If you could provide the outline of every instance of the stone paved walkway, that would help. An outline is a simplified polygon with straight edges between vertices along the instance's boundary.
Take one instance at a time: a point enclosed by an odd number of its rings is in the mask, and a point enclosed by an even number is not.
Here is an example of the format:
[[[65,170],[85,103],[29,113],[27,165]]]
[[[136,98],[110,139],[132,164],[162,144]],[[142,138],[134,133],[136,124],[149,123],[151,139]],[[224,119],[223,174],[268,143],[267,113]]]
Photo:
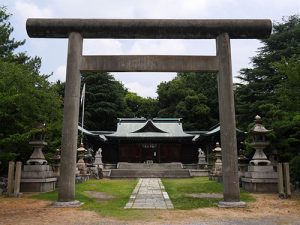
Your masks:
[[[129,209],[127,208],[144,209],[172,209],[174,208],[172,203],[161,181],[161,179],[157,178],[141,178],[132,193],[128,202],[124,208]]]

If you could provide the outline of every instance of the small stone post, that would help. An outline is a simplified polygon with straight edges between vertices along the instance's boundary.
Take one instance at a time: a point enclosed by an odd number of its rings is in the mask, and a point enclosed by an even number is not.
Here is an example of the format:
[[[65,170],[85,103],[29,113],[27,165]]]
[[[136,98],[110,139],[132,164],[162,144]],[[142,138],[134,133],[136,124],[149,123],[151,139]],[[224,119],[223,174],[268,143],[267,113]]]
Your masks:
[[[20,192],[20,188],[21,176],[22,162],[19,161],[17,162],[16,163],[15,177],[14,184],[14,196],[17,197],[19,196]]]
[[[283,163],[284,178],[285,188],[286,197],[288,198],[291,197],[290,179],[289,167],[289,163]]]
[[[63,120],[62,141],[61,160],[60,175],[60,186],[58,192],[58,200],[57,205],[62,205],[66,206],[71,205],[80,205],[79,201],[75,201],[75,181],[76,159],[77,140],[78,130],[79,107],[80,95],[80,85],[81,81],[80,70],[82,54],[82,49],[83,41],[82,37],[80,33],[73,32],[69,34],[68,52],[67,63],[66,78],[66,82],[64,102],[64,113]]]
[[[7,194],[10,198],[13,194],[14,184],[14,172],[15,162],[11,161],[9,161],[8,176],[7,192]]]
[[[236,136],[235,112],[234,105],[233,85],[232,78],[231,51],[230,44],[230,38],[227,33],[223,33],[218,36],[216,40],[217,56],[219,59],[218,86],[219,109],[220,125],[221,138],[222,148],[223,170],[223,180],[224,188],[223,193],[224,197],[224,201],[219,203],[219,207],[245,207],[245,203],[240,202],[240,195],[238,171],[237,145]]]
[[[278,163],[277,167],[278,179],[278,193],[280,198],[284,198],[285,196],[284,189],[283,174],[282,163]]]

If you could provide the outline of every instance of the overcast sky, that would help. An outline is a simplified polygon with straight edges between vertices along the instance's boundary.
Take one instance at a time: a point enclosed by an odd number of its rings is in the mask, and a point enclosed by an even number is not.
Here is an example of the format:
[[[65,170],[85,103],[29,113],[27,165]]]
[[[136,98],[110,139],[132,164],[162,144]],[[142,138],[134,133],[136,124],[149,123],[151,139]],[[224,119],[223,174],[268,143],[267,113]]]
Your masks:
[[[42,0],[2,0],[0,4],[7,6],[9,12],[13,14],[11,21],[12,25],[15,29],[14,36],[17,40],[26,39],[26,45],[19,50],[25,51],[31,56],[40,56],[42,59],[42,66],[41,71],[46,74],[54,73],[50,78],[50,81],[65,80],[65,74],[67,50],[67,40],[61,39],[31,39],[27,36],[25,25],[27,18],[75,18],[134,19],[271,19],[273,22],[280,21],[282,17],[300,13],[300,0]],[[84,40],[84,54],[103,54],[107,55],[112,54],[153,54],[162,55],[166,54],[175,55],[215,55],[215,40],[123,40],[103,39],[101,40]],[[163,81],[170,81],[175,75],[175,73],[113,73],[116,79],[120,81],[131,91],[135,92],[144,97],[148,96],[152,97],[156,97],[156,88],[159,83]],[[236,76],[241,68],[250,67],[250,58],[256,54],[257,50],[261,45],[258,40],[231,40],[232,52],[233,76]]]

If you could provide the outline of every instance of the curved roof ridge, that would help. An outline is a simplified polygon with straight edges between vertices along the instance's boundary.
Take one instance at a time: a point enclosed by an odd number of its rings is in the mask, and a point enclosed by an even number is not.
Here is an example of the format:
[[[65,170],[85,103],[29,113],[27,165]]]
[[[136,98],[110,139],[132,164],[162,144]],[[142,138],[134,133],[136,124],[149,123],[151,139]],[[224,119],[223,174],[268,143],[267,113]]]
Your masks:
[[[150,118],[143,127],[137,130],[132,132],[133,133],[149,132],[165,133],[166,133],[168,132],[164,131],[156,126]]]

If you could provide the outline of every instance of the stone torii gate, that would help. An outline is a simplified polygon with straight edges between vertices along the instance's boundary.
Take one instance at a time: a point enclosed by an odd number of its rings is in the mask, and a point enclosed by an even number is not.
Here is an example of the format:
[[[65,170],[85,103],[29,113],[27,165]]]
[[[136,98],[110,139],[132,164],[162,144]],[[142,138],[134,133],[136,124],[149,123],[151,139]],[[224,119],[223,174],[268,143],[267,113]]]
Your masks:
[[[218,73],[218,92],[223,164],[224,201],[218,204],[222,207],[241,207],[245,205],[240,200],[240,195],[238,173],[235,125],[235,117],[232,76],[230,39],[260,39],[269,37],[273,25],[270,20],[191,20],[160,20],[152,19],[146,20],[122,19],[28,19],[26,25],[28,36],[34,38],[68,38],[68,50],[64,107],[61,160],[60,185],[58,193],[58,204],[65,205],[72,205],[81,204],[75,198],[75,175],[79,109],[80,89],[80,72],[85,71],[130,72],[191,72],[209,71]],[[185,56],[153,55],[105,55],[94,56],[82,55],[83,38],[145,39],[216,39],[216,56]]]

